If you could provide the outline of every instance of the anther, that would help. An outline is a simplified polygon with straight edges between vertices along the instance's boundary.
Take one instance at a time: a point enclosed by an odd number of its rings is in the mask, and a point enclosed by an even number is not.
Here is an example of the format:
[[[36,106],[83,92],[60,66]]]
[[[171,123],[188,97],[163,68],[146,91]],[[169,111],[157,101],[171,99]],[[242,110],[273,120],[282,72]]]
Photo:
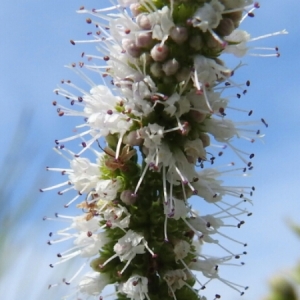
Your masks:
[[[222,107],[220,107],[219,110],[219,112],[222,116],[226,116],[225,111],[226,110]]]
[[[267,127],[268,127],[268,125],[264,119],[262,118],[261,120],[263,124]]]

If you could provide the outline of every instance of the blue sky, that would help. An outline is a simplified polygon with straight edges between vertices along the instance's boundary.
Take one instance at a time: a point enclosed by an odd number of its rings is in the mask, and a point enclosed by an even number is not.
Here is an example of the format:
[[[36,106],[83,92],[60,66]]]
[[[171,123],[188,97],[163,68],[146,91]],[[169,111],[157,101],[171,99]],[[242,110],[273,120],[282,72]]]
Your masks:
[[[70,136],[78,119],[58,118],[51,102],[56,98],[52,91],[61,79],[70,79],[81,82],[63,65],[80,60],[81,51],[94,52],[93,44],[71,46],[69,39],[86,39],[86,32],[90,30],[83,15],[76,15],[75,10],[82,5],[92,8],[97,8],[101,5],[109,5],[109,1],[64,1],[12,0],[1,3],[0,20],[1,55],[0,60],[0,90],[2,95],[0,115],[2,146],[0,152],[0,163],[2,167],[2,181],[6,182],[10,192],[1,200],[6,214],[0,216],[8,219],[6,228],[2,228],[8,235],[5,256],[9,262],[5,277],[0,284],[1,300],[16,300],[26,293],[27,299],[34,300],[40,299],[38,295],[42,289],[44,299],[58,299],[56,292],[47,290],[47,283],[57,280],[55,270],[51,270],[47,265],[55,259],[58,249],[49,247],[45,243],[48,231],[54,231],[60,225],[40,221],[44,215],[52,215],[57,211],[63,211],[63,205],[68,199],[60,199],[55,192],[39,194],[38,188],[60,182],[60,178],[44,171],[46,165],[60,166],[65,163],[51,150],[55,139]],[[300,202],[299,195],[300,176],[299,171],[300,135],[299,100],[300,88],[299,57],[300,41],[297,36],[300,31],[299,19],[300,2],[296,0],[287,0],[284,4],[280,1],[261,1],[261,8],[257,10],[255,18],[247,20],[244,25],[251,33],[253,37],[287,28],[290,34],[261,41],[255,45],[264,46],[279,46],[281,54],[281,58],[270,58],[250,57],[244,58],[248,65],[239,71],[238,78],[251,79],[251,86],[246,96],[240,99],[241,106],[253,109],[258,119],[263,116],[269,123],[264,144],[257,142],[253,147],[255,154],[255,167],[249,184],[257,186],[254,200],[253,215],[241,230],[232,235],[248,242],[248,254],[245,258],[246,266],[224,272],[226,278],[249,285],[250,289],[242,299],[252,300],[261,298],[267,291],[267,279],[275,272],[284,272],[299,259],[299,242],[287,227],[286,220],[290,219],[299,223]],[[16,217],[14,213],[19,207],[19,201],[25,194],[34,204],[34,209],[28,210],[24,206],[24,212]],[[224,287],[222,299],[241,299],[234,291]],[[16,229],[11,230],[9,221],[18,222]],[[215,284],[207,287],[211,292],[213,296]],[[17,142],[13,148],[10,147],[14,137]],[[196,207],[201,211],[201,205],[197,202]],[[21,125],[19,119],[26,116]],[[23,289],[17,288],[20,283]]]

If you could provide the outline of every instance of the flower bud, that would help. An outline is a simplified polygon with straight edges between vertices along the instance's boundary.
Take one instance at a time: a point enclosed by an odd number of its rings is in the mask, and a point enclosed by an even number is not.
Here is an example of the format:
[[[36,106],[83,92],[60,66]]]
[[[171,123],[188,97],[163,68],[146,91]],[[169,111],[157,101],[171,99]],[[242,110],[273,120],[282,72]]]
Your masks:
[[[187,40],[188,36],[188,32],[186,28],[185,27],[177,26],[178,27],[174,27],[171,29],[170,36],[174,41],[175,43],[180,44],[184,43]]]
[[[216,33],[223,37],[226,36],[230,35],[234,29],[235,29],[234,24],[232,20],[228,18],[225,18],[221,20],[216,30]]]
[[[238,28],[240,24],[240,22],[242,18],[243,14],[242,10],[240,11],[236,11],[226,15],[228,19],[229,17],[233,22],[235,28]]]
[[[215,51],[219,51],[220,47],[221,47],[220,42],[213,37],[214,36],[209,36],[207,40],[206,41],[206,46],[212,50]]]
[[[203,46],[203,41],[201,36],[199,35],[195,35],[197,36],[192,36],[189,41],[189,43],[190,47],[191,47],[195,50],[200,50]]]
[[[151,64],[150,68],[150,72],[151,72],[153,76],[158,78],[163,76],[163,74],[162,65],[160,63],[156,62],[152,64]]]
[[[143,140],[140,138],[138,136],[136,131],[131,131],[131,132],[123,137],[123,143],[131,146],[139,146],[141,145]]]
[[[145,48],[151,46],[152,42],[153,42],[151,33],[149,32],[141,32],[143,33],[139,33],[136,40],[136,45],[139,47]]]
[[[166,75],[168,76],[172,75],[176,73],[179,67],[179,65],[178,61],[175,60],[177,59],[171,59],[173,60],[168,60],[167,62],[163,64],[162,68]]]
[[[141,12],[141,5],[138,3],[133,3],[130,5],[130,9],[131,11],[133,16],[138,16]]]
[[[147,14],[141,14],[137,16],[136,21],[140,28],[144,29],[145,30],[150,30],[152,27],[152,23],[151,25],[150,19],[149,19]]]
[[[136,195],[132,192],[134,191],[128,190],[124,190],[123,192],[122,190],[120,197],[121,201],[127,205],[133,205],[136,201]]]
[[[186,153],[188,161],[191,163],[195,163],[199,157],[200,158],[203,160],[206,160],[206,152],[205,150],[201,139],[197,139],[195,140],[187,140],[184,145],[184,152]]]
[[[135,42],[133,40],[129,39],[123,39],[122,41],[122,45],[123,47],[129,55],[136,58],[140,56],[141,52],[141,48],[137,46]]]
[[[200,133],[199,136],[199,137],[201,140],[204,148],[208,147],[210,144],[210,138],[208,134],[204,133]]]
[[[202,123],[205,119],[206,118],[206,114],[199,112],[200,111],[191,110],[190,113],[190,115],[193,119],[195,121],[198,123]]]
[[[169,51],[167,46],[165,45],[156,44],[152,49],[151,51],[151,55],[154,61],[158,61],[161,62],[165,60],[168,55]]]

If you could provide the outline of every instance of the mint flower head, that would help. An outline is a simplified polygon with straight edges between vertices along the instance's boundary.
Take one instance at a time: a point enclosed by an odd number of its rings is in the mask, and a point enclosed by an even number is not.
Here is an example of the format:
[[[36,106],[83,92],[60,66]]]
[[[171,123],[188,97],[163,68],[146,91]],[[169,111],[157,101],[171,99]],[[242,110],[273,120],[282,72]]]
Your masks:
[[[219,299],[225,285],[243,295],[247,287],[221,276],[218,271],[227,265],[240,266],[244,264],[241,260],[247,245],[224,232],[225,228],[239,228],[245,223],[244,218],[251,215],[247,208],[252,204],[251,197],[255,188],[251,186],[231,186],[225,183],[227,173],[246,177],[253,167],[251,143],[263,137],[260,127],[268,125],[264,119],[239,121],[231,119],[232,111],[238,111],[248,119],[252,113],[230,103],[244,94],[251,81],[236,83],[233,78],[242,65],[238,64],[234,69],[227,67],[221,55],[227,52],[239,57],[244,55],[279,56],[277,48],[252,48],[247,44],[261,38],[287,33],[283,31],[253,39],[249,33],[241,30],[240,26],[246,17],[252,17],[259,4],[248,0],[121,0],[106,9],[86,9],[82,6],[78,12],[90,15],[86,20],[92,27],[93,40],[70,42],[74,45],[81,43],[96,43],[99,55],[82,53],[82,62],[68,66],[91,86],[89,92],[65,79],[55,92],[70,101],[71,109],[54,102],[59,116],[79,116],[84,122],[78,125],[76,135],[55,141],[55,150],[68,161],[68,168],[46,168],[60,173],[66,178],[63,182],[40,191],[58,188],[60,196],[72,190],[77,194],[66,201],[65,206],[76,205],[78,214],[56,214],[54,218],[44,217],[48,220],[60,220],[68,225],[50,236],[49,245],[69,241],[74,244],[57,255],[57,261],[49,265],[55,268],[68,261],[78,265],[77,272],[48,287],[64,284],[71,286],[65,299],[95,299],[168,300],[205,300],[205,290],[211,280],[219,280],[220,288],[214,299]],[[230,150],[237,155],[237,163],[217,164],[218,158]],[[79,140],[81,147],[72,151],[64,144],[75,139]],[[95,82],[86,74],[86,70],[100,74],[101,82]],[[242,149],[235,143],[240,138],[249,143],[249,149]],[[198,212],[190,203],[191,196],[197,199]],[[205,250],[208,244],[218,250],[210,254]],[[204,212],[208,204],[216,210],[208,214]],[[110,293],[103,288],[115,285],[115,292]],[[270,51],[268,54],[250,52],[258,49]],[[232,243],[237,245],[236,250],[230,250]]]

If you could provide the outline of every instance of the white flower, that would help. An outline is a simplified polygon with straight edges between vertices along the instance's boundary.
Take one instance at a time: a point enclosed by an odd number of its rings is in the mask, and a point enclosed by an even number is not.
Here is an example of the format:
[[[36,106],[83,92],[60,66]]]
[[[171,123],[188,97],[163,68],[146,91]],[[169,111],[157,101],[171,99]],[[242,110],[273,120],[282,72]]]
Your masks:
[[[190,245],[187,241],[183,240],[178,240],[180,241],[176,241],[174,247],[174,254],[175,252],[176,261],[179,260],[183,259],[189,254],[191,246]]]
[[[204,274],[203,275],[209,278],[218,277],[218,265],[219,265],[233,258],[230,256],[227,257],[221,258],[210,257],[212,258],[207,258],[200,260],[195,261],[197,262],[192,262],[189,266],[190,268],[194,270],[200,271]]]
[[[246,126],[252,126],[258,124],[258,122],[234,122],[228,119],[223,119],[219,120],[214,118],[210,118],[205,120],[203,124],[205,129],[208,133],[213,135],[216,141],[229,145],[238,156],[246,163],[249,162],[240,154],[248,154],[246,152],[239,150],[231,145],[231,141],[234,136],[238,138],[242,138],[252,143],[258,138],[261,138],[265,135],[260,133],[260,130],[251,129],[243,128]],[[265,121],[262,119],[264,123]],[[250,154],[249,155],[251,159]]]
[[[197,195],[202,198],[208,202],[212,203],[220,201],[225,193],[225,189],[224,191],[221,186],[222,182],[223,181],[219,180],[215,179],[221,175],[216,169],[211,168],[207,168],[197,173],[197,178],[200,179],[193,183],[193,185],[197,191]]]
[[[198,27],[199,28],[204,32],[205,32],[209,29],[213,29],[217,27],[219,23],[222,18],[222,13],[224,10],[224,6],[217,0],[212,0],[211,2],[207,3],[206,3],[196,11],[193,17],[193,21],[192,22],[194,27]]]
[[[107,236],[106,232],[103,232],[95,234],[91,234],[91,233],[87,234],[87,232],[80,232],[78,236],[74,241],[74,244],[80,247],[81,247],[80,254],[83,257],[90,257],[94,256],[98,254],[100,249],[108,242],[109,242],[109,238]]]
[[[203,146],[203,143],[201,139],[196,139],[194,140],[187,140],[184,145],[184,149],[186,156],[187,154],[187,159],[191,162],[195,163],[199,157],[200,158],[203,160],[206,160],[206,152]]]
[[[177,93],[173,93],[163,104],[165,105],[165,109],[164,110],[171,116],[173,116],[177,110],[175,104],[179,102],[180,98],[180,95]]]
[[[183,270],[179,269],[175,270],[171,270],[166,272],[163,278],[167,283],[169,287],[173,293],[173,296],[176,290],[180,289],[185,285],[186,285],[187,276],[185,272]]]
[[[178,220],[181,218],[185,218],[188,212],[188,210],[185,202],[186,201],[177,199],[174,197],[171,198],[173,199],[169,199],[167,203],[164,203],[164,213],[170,218],[174,218],[172,219]]]
[[[196,175],[195,169],[193,164],[189,162],[183,152],[179,149],[175,149],[173,152],[173,157],[171,163],[170,161],[170,166],[167,173],[167,180],[173,185],[180,185],[181,183],[188,184],[188,183],[193,181],[193,179]]]
[[[86,294],[96,296],[98,296],[101,292],[110,282],[109,278],[106,274],[102,274],[98,272],[91,271],[84,275],[83,277],[78,284],[78,288],[80,292]]]
[[[219,64],[217,64],[215,60],[206,57],[201,55],[198,55],[194,57],[194,65],[195,71],[194,80],[194,84],[197,89],[200,90],[206,85],[212,86],[214,85],[216,81],[221,81],[227,79],[230,75],[231,77],[231,70]]]
[[[139,131],[140,135],[140,137],[144,139],[144,146],[149,149],[155,148],[161,144],[161,141],[164,135],[164,127],[161,126],[155,123],[154,124],[150,124],[146,127]]]
[[[95,185],[95,190],[96,192],[102,200],[104,200],[111,201],[115,199],[118,192],[121,188],[122,187],[122,183],[120,179],[116,178],[117,179],[109,180],[103,180],[99,179],[96,186]]]
[[[149,296],[148,295],[148,278],[137,275],[133,275],[124,283],[120,285],[119,286],[119,292],[124,293],[129,299],[134,300],[142,300],[146,298],[146,299],[150,300]]]
[[[110,228],[116,228],[116,227],[124,229],[128,227],[129,225],[130,220],[130,216],[131,216],[126,208],[120,205],[116,206],[118,207],[112,206],[108,206],[104,208],[103,217],[107,222],[107,226],[108,224]]]
[[[205,93],[198,93],[195,91],[190,92],[187,96],[187,98],[192,106],[192,111],[196,111],[202,113],[202,114],[206,114],[214,112],[215,113],[219,113],[219,109],[221,108],[225,110],[228,104],[229,100],[225,98],[221,98],[221,97],[220,93],[216,92],[213,90],[205,90]]]
[[[238,29],[236,29],[228,36],[224,38],[228,43],[224,49],[224,52],[229,53],[231,53],[238,57],[241,57],[245,55],[249,49],[247,46],[247,43],[250,39],[250,35],[248,32]]]
[[[131,261],[136,255],[137,254],[141,254],[145,253],[144,247],[145,248],[144,244],[139,245],[141,244],[140,243],[144,238],[143,236],[131,230],[129,230],[123,237],[119,239],[117,244],[115,244],[114,249],[115,252],[119,257],[121,261],[127,261],[127,260]]]
[[[128,121],[126,116],[117,112],[115,108],[117,104],[121,102],[121,97],[115,97],[111,92],[106,86],[99,85],[91,89],[91,96],[86,96],[83,98],[86,104],[84,111],[88,120],[87,122],[91,127],[99,132],[101,136],[106,136],[110,133],[113,134],[117,132],[125,132],[131,126],[131,122]]]
[[[168,6],[164,6],[161,10],[158,10],[158,11],[148,15],[148,19],[149,17],[151,24],[152,22],[152,38],[157,40],[164,41],[168,38],[170,31],[175,25],[173,22],[170,10]]]
[[[95,188],[99,179],[100,175],[99,167],[96,163],[92,163],[88,160],[90,159],[78,157],[80,158],[74,158],[71,162],[71,167],[73,171],[69,176],[70,181],[71,181],[75,188],[77,190],[81,192],[86,192],[86,193]]]
[[[99,228],[99,218],[96,217],[89,220],[86,219],[86,215],[82,215],[80,216],[70,217],[70,218],[72,221],[71,228],[73,228],[77,230],[77,231],[86,232],[90,232],[88,231],[94,232],[98,230]]]

